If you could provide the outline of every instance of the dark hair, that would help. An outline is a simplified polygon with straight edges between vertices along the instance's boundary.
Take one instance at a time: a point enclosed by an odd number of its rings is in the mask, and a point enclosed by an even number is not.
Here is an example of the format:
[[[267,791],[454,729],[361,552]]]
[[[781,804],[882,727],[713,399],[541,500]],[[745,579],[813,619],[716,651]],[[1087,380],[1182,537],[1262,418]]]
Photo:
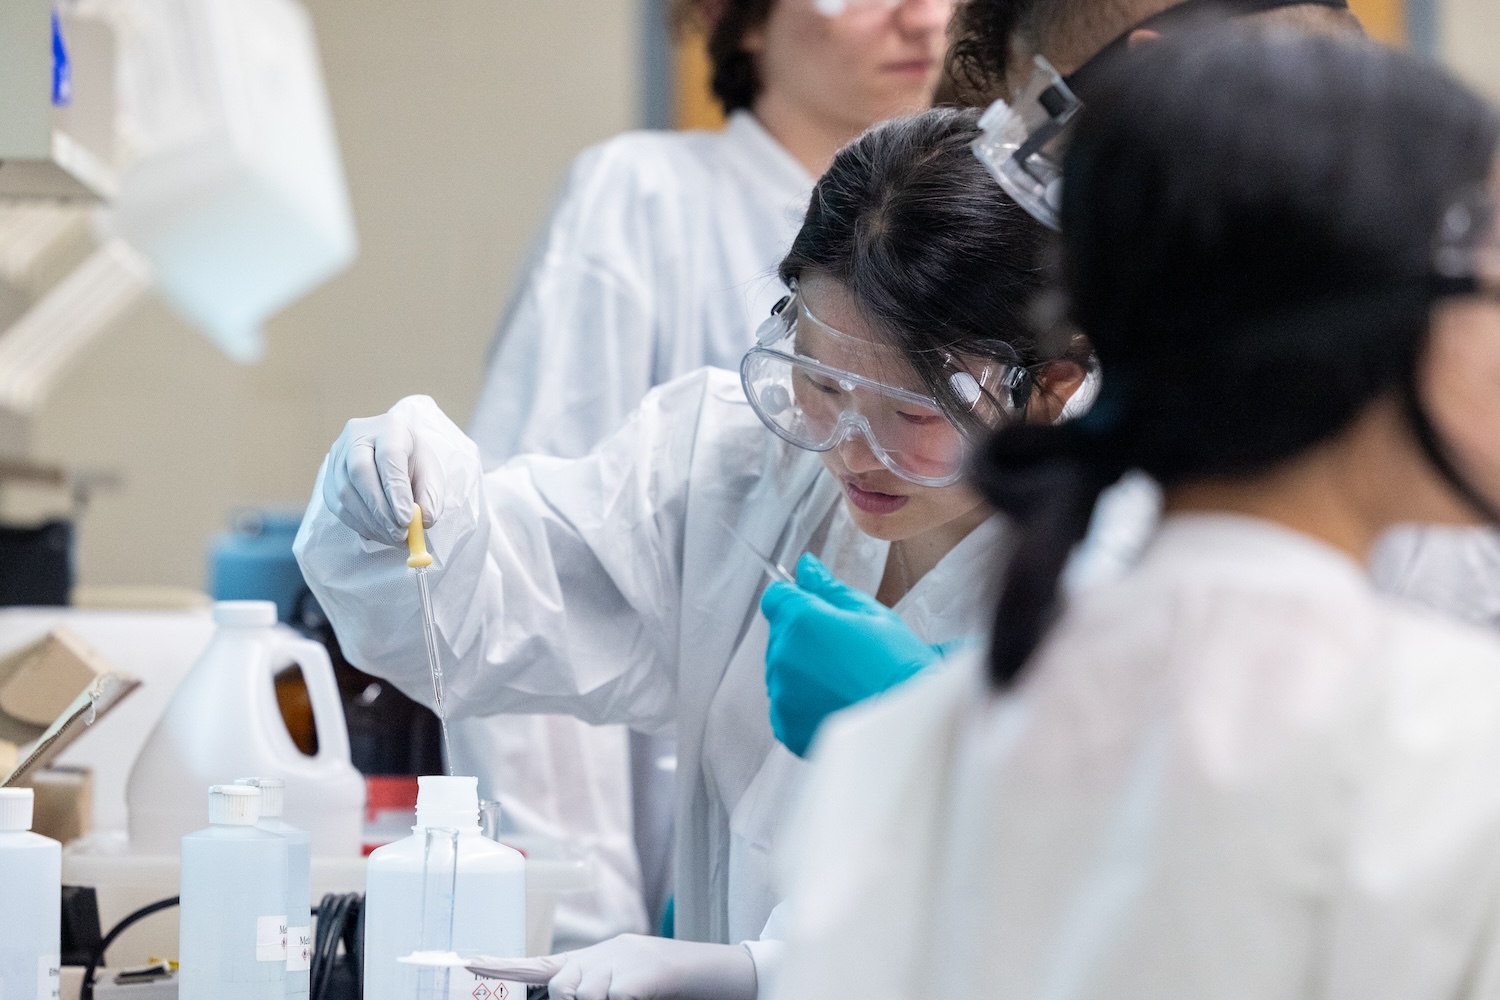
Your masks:
[[[1108,66],[1079,125],[1064,170],[1062,268],[1072,319],[1094,344],[1103,373],[1101,393],[1087,416],[1065,425],[1003,429],[983,449],[975,479],[992,502],[1019,522],[1018,543],[1003,584],[991,654],[992,680],[1003,687],[1018,675],[1053,619],[1058,575],[1072,546],[1083,537],[1099,493],[1128,468],[1141,468],[1167,487],[1199,478],[1257,474],[1336,434],[1381,397],[1414,400],[1415,369],[1428,330],[1431,300],[1428,284],[1434,236],[1449,200],[1488,176],[1500,131],[1495,114],[1477,96],[1429,63],[1374,45],[1226,27],[1204,34],[1142,46]]]
[[[765,25],[777,0],[719,0],[712,23],[706,25],[708,31],[707,48],[712,70],[711,88],[726,114],[751,107],[763,86],[754,56],[744,48],[744,38],[749,32]],[[679,32],[689,25],[703,25],[702,0],[675,0],[672,18],[674,26]]]
[[[969,148],[979,134],[977,110],[942,108],[876,125],[840,151],[814,189],[805,220],[778,272],[787,284],[812,271],[836,280],[848,291],[864,315],[905,353],[936,399],[958,412],[965,410],[952,391],[945,362],[950,355],[983,356],[996,340],[1007,343],[1027,366],[1055,360],[1036,339],[1027,311],[1043,280],[1040,256],[1047,232],[1005,194]]]

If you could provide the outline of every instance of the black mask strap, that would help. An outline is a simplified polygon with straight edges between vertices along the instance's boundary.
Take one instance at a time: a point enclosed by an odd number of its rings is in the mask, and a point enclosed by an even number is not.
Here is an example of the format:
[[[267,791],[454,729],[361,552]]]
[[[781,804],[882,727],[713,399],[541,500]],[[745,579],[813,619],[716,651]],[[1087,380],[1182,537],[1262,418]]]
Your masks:
[[[1403,405],[1410,425],[1425,456],[1443,479],[1469,506],[1491,525],[1500,526],[1500,509],[1465,478],[1452,462],[1423,408],[1418,394],[1416,366],[1413,366],[1413,372],[1405,381],[1402,391]]]

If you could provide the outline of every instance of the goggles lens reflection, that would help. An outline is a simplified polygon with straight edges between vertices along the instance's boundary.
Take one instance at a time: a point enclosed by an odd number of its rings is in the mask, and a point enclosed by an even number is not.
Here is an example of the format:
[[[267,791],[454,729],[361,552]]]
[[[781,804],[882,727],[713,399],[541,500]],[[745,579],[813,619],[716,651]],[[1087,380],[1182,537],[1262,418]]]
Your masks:
[[[814,8],[826,17],[835,18],[847,13],[887,13],[901,6],[910,0],[813,0]],[[937,0],[945,8],[951,8],[956,0]]]
[[[1456,286],[1458,290],[1472,290],[1500,296],[1500,212],[1497,208],[1497,194],[1486,188],[1478,188],[1467,193],[1454,201],[1444,213],[1435,243],[1434,270],[1442,281]]]

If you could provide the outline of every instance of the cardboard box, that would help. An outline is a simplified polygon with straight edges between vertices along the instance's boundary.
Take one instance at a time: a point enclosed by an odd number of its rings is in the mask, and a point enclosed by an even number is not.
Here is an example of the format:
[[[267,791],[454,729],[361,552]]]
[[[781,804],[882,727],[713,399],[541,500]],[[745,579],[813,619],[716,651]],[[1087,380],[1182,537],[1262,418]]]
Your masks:
[[[92,772],[86,768],[60,767],[36,771],[25,781],[35,792],[32,831],[67,844],[92,831]]]
[[[65,627],[57,627],[37,640],[0,658],[0,787],[30,785],[30,779],[48,765],[59,753],[141,684],[138,679],[113,668],[105,658]]]

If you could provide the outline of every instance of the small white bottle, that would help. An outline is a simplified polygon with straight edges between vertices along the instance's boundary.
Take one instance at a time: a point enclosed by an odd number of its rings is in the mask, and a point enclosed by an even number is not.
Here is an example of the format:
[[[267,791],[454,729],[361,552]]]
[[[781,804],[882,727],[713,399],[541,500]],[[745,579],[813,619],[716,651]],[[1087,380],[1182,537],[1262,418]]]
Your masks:
[[[259,828],[282,836],[287,841],[288,861],[286,914],[288,922],[287,933],[286,997],[290,1000],[307,1000],[309,993],[312,944],[311,934],[310,831],[289,824],[283,819],[285,782],[279,778],[240,778],[235,784],[257,787],[261,790]]]
[[[180,1000],[285,1000],[286,972],[287,839],[257,827],[261,790],[248,785],[216,785],[209,789],[209,827],[182,837],[178,990]]]
[[[365,915],[364,1000],[409,1000],[417,995],[418,969],[396,961],[420,949],[427,828],[459,830],[452,949],[461,955],[525,956],[525,860],[519,852],[484,837],[480,830],[476,777],[420,776],[414,835],[378,849],[368,858]],[[475,994],[483,983],[461,969],[453,969],[449,996],[489,995],[496,992],[494,982],[487,985],[489,993]],[[525,996],[525,988],[511,985],[511,995]]]
[[[61,845],[56,841],[30,832],[33,816],[34,792],[28,788],[0,788],[0,996],[7,1000],[58,1000],[60,983],[60,933]]]

